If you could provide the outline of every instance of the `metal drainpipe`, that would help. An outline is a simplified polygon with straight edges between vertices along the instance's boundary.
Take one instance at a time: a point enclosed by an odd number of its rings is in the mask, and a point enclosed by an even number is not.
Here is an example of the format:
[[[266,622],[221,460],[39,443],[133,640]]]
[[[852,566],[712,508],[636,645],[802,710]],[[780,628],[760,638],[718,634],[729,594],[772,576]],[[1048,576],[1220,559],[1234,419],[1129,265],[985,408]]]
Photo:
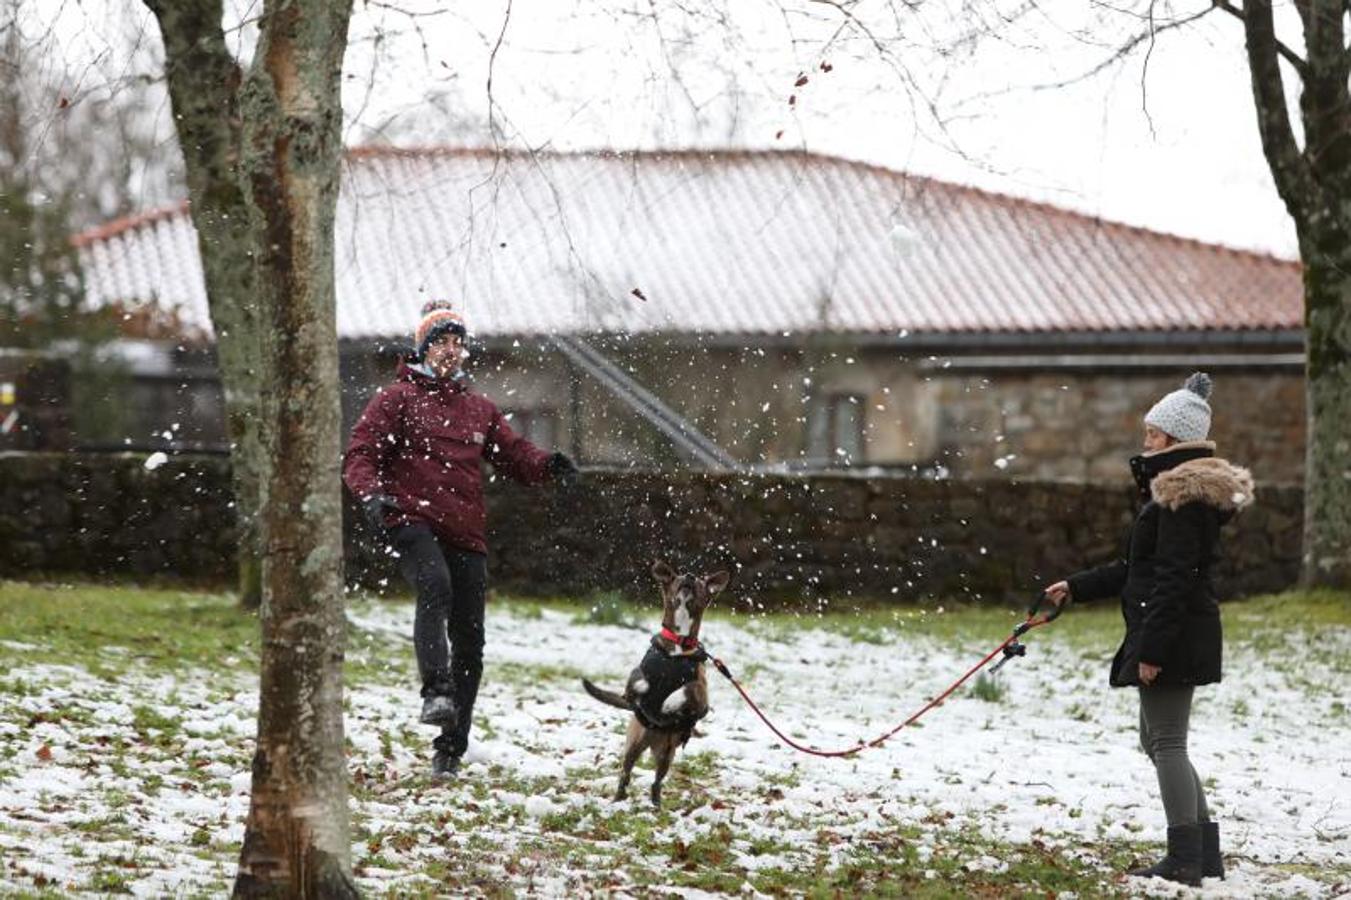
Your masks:
[[[550,334],[549,339],[569,361],[594,378],[616,397],[625,403],[672,441],[682,452],[699,465],[712,470],[740,471],[744,468],[738,461],[613,362],[580,338]]]

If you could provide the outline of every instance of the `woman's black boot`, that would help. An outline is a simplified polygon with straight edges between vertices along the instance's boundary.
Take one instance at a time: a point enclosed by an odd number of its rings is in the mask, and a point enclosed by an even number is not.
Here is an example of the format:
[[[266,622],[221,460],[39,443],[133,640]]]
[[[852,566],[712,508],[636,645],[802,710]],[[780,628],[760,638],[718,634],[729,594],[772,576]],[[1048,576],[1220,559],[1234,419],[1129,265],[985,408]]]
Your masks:
[[[1224,869],[1221,851],[1218,824],[1214,822],[1205,822],[1200,824],[1202,840],[1202,876],[1224,879]]]
[[[1198,824],[1169,826],[1167,833],[1167,853],[1162,861],[1151,867],[1132,870],[1127,874],[1138,877],[1157,877],[1192,886],[1200,886],[1202,874],[1202,826]]]

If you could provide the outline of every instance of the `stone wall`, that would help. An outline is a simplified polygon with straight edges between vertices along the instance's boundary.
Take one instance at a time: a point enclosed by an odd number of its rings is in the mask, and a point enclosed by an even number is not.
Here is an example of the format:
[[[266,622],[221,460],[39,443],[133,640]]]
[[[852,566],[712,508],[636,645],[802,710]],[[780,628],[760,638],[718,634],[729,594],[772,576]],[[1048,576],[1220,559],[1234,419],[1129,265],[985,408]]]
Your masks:
[[[938,430],[945,463],[954,474],[983,476],[1002,473],[1016,477],[1129,482],[1126,460],[1140,449],[1143,414],[1166,393],[1179,387],[1188,370],[1168,372],[1022,372],[951,374],[935,373],[932,383],[942,418]],[[1216,441],[1221,455],[1251,469],[1260,483],[1301,481],[1304,469],[1306,408],[1302,371],[1274,370],[1251,372],[1216,370],[1214,376],[1212,439]]]
[[[1045,582],[1117,553],[1132,516],[1131,494],[1120,487],[1056,482],[965,481],[843,475],[789,476],[677,475],[591,470],[580,486],[568,491],[526,489],[494,480],[489,485],[493,581],[498,588],[534,594],[573,594],[612,589],[646,593],[650,560],[661,556],[684,570],[732,566],[737,600],[847,604],[851,599],[1020,599]],[[136,578],[155,575],[230,583],[233,550],[227,461],[220,457],[182,455],[151,471],[141,455],[80,455],[0,453],[0,578],[45,574]],[[1298,573],[1302,497],[1298,487],[1263,486],[1256,505],[1230,528],[1221,582],[1226,595],[1275,590],[1291,585]],[[348,581],[374,587],[399,584],[387,552],[366,530],[348,505]]]

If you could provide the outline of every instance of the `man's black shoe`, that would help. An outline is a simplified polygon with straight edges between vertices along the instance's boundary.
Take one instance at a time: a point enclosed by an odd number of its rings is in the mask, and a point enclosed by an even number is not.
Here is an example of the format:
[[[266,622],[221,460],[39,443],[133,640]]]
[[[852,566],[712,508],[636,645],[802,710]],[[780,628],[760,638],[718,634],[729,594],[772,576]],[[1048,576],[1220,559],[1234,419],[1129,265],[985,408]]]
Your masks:
[[[461,758],[447,750],[437,750],[434,755],[432,763],[432,778],[446,780],[453,779],[458,773],[460,766]]]
[[[424,698],[420,718],[421,723],[429,725],[437,725],[452,728],[456,725],[458,717],[456,707],[451,697],[445,695],[435,694]]]

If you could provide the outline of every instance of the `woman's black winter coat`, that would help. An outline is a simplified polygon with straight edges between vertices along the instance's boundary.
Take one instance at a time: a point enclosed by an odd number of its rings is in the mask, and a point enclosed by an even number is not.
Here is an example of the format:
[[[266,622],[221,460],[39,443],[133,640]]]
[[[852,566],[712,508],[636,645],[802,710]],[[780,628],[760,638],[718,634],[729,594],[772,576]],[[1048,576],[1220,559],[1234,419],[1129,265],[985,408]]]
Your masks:
[[[1240,509],[1253,502],[1253,482],[1248,471],[1215,457],[1211,442],[1186,442],[1130,460],[1144,503],[1132,525],[1125,558],[1069,577],[1070,597],[1076,603],[1120,595],[1126,633],[1112,663],[1110,684],[1117,687],[1139,685],[1138,666],[1141,661],[1162,667],[1155,685],[1196,685],[1218,682],[1221,677],[1222,637],[1219,610],[1212,582],[1212,569],[1218,560],[1219,529]]]

